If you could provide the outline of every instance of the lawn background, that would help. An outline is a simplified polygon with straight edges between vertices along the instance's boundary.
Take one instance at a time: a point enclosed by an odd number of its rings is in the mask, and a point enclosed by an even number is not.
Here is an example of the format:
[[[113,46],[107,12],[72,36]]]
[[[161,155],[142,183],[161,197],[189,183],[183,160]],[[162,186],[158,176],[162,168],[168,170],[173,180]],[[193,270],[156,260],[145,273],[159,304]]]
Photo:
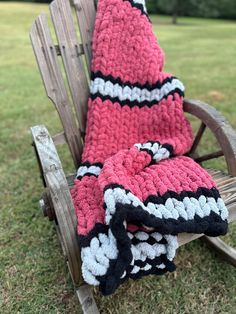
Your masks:
[[[52,134],[60,130],[59,120],[53,107],[46,97],[29,40],[28,33],[35,17],[43,11],[48,12],[46,5],[0,2],[0,184],[0,313],[80,313],[79,306],[73,292],[73,288],[60,251],[53,225],[43,218],[38,208],[38,200],[42,191],[42,187],[31,143],[29,127],[38,124],[45,124]],[[150,276],[136,282],[130,281],[122,286],[112,297],[101,297],[96,289],[96,298],[102,313],[236,313],[236,270],[206,248],[202,241],[198,240],[180,248],[176,261],[178,268],[175,273],[159,277]],[[180,26],[169,25],[170,18],[153,16],[154,29],[166,54],[167,65],[166,70],[172,72],[186,84],[187,96],[207,101],[223,112],[236,129],[236,104],[235,97],[236,75],[236,24],[232,22],[188,18],[180,19]],[[73,170],[71,161],[64,149],[59,149],[67,172]],[[236,246],[236,228],[232,227],[227,241]],[[211,137],[208,137],[204,148],[214,146]],[[212,162],[215,167],[224,168],[223,162]]]

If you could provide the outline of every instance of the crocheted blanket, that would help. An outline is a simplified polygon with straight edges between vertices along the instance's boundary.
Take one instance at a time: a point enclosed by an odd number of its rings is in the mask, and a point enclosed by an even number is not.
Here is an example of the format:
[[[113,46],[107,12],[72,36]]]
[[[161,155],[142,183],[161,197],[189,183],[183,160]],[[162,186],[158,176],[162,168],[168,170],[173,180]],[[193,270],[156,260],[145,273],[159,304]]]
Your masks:
[[[99,285],[103,294],[107,295],[113,293],[120,284],[129,278],[135,279],[150,274],[163,274],[176,268],[173,261],[178,247],[177,235],[182,232],[201,233],[211,236],[224,235],[227,231],[227,220],[228,212],[213,180],[205,170],[185,155],[191,147],[193,137],[191,127],[183,112],[184,87],[180,80],[170,74],[163,71],[164,61],[164,54],[155,37],[146,9],[144,0],[99,0],[93,39],[93,54],[90,93],[88,108],[86,136],[82,160],[72,193],[78,220],[78,232],[81,248],[83,280],[92,285]]]

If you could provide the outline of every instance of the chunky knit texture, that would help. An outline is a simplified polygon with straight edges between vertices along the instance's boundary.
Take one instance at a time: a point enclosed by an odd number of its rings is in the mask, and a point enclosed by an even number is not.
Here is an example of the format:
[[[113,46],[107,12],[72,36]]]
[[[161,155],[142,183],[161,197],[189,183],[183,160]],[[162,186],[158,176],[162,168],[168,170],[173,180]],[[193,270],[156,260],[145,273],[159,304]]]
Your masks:
[[[99,285],[103,294],[111,294],[124,281],[129,278],[135,279],[148,274],[161,274],[176,269],[173,261],[178,247],[177,234],[183,232],[204,233],[213,237],[227,233],[227,210],[210,175],[191,159],[183,155],[188,152],[192,144],[192,131],[189,123],[184,116],[183,109],[184,86],[177,78],[168,73],[163,72],[164,54],[155,37],[148,17],[144,0],[99,0],[93,40],[93,50],[92,71],[85,143],[82,160],[72,193],[78,220],[78,233],[81,246],[83,278],[91,285]]]

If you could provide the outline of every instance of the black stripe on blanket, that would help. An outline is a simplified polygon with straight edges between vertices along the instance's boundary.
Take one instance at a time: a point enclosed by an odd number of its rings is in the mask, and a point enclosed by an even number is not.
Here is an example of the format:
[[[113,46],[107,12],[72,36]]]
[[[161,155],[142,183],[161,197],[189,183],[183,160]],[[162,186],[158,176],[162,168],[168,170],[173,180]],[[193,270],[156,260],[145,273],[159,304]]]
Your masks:
[[[99,78],[105,81],[110,81],[113,85],[117,84],[121,86],[127,86],[131,88],[146,89],[149,91],[151,91],[155,89],[159,89],[163,87],[164,85],[168,83],[172,83],[173,80],[177,80],[177,77],[173,76],[165,78],[164,80],[155,82],[154,84],[149,84],[147,81],[145,84],[141,84],[137,82],[136,83],[132,83],[128,81],[122,81],[121,78],[118,77],[116,78],[111,75],[105,75],[100,71],[96,71],[98,72],[92,72],[91,75],[91,80],[93,81],[97,78]]]
[[[162,196],[150,196],[143,202],[133,195],[130,191],[119,185],[111,184],[104,189],[104,207],[106,212],[106,216],[113,220],[121,221],[140,223],[141,225],[158,230],[162,234],[170,234],[177,235],[182,232],[197,233],[204,233],[209,236],[226,235],[228,227],[227,219],[228,213],[223,201],[221,198],[217,189],[213,187],[212,189],[200,188],[195,192],[188,191],[184,191],[179,194],[170,190]],[[115,212],[109,210],[108,204],[112,201],[116,206]],[[128,203],[120,203],[119,199],[129,199]]]

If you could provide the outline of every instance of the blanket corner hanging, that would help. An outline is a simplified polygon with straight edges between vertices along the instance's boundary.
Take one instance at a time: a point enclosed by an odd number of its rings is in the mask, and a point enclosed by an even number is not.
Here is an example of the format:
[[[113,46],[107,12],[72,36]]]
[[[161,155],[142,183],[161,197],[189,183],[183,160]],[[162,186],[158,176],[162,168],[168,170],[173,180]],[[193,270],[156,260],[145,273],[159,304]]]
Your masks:
[[[78,220],[78,231],[81,247],[83,277],[86,282],[92,285],[99,285],[103,294],[107,295],[113,293],[118,286],[128,278],[138,278],[150,274],[163,274],[176,268],[173,262],[178,246],[177,235],[182,232],[204,233],[210,236],[224,235],[227,231],[227,220],[228,212],[210,175],[191,159],[183,155],[189,151],[192,144],[192,131],[190,125],[183,112],[184,87],[180,80],[168,73],[163,72],[164,54],[155,37],[146,9],[144,0],[99,0],[93,39],[93,53],[90,95],[88,106],[86,137],[82,161],[72,193]]]

